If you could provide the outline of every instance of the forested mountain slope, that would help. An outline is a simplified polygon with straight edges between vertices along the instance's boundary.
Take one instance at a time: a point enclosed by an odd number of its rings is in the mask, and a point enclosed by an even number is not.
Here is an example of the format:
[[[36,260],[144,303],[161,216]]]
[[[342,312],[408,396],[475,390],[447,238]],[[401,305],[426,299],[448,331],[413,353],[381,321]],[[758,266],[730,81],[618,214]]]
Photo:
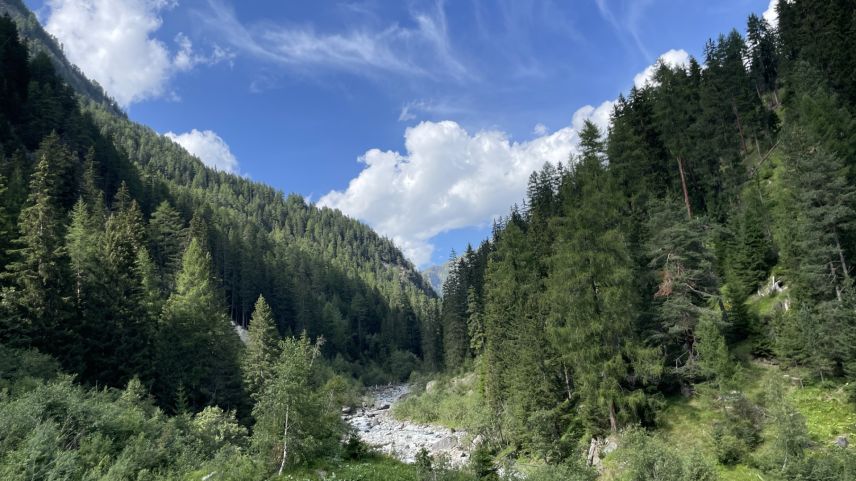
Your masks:
[[[183,256],[195,239],[200,257],[209,259],[217,303],[222,301],[223,315],[246,327],[260,294],[267,300],[280,333],[325,338],[324,353],[339,369],[375,382],[406,376],[422,356],[423,344],[432,347],[436,306],[434,293],[392,242],[337,211],[315,208],[296,195],[286,196],[268,186],[208,168],[176,144],[148,128],[129,121],[103,93],[64,58],[60,49],[19,1],[0,1],[0,11],[12,14],[2,21],[2,91],[0,121],[3,191],[3,282],[7,300],[3,317],[3,340],[11,345],[32,346],[52,354],[85,382],[122,386],[135,374],[154,381],[155,375],[143,371],[157,351],[153,340],[165,301],[179,290]],[[138,363],[118,362],[126,341],[140,343],[135,349],[144,350]],[[210,401],[195,387],[192,402],[198,406]]]
[[[639,424],[655,432],[673,422],[663,411],[665,401],[676,396],[698,396],[711,411],[713,453],[700,453],[723,465],[751,466],[774,479],[854,479],[856,459],[851,450],[829,451],[809,440],[803,419],[774,383],[760,396],[742,390],[759,365],[780,365],[790,378],[850,392],[848,411],[852,412],[856,359],[856,291],[852,282],[856,256],[856,56],[856,4],[851,1],[780,1],[778,29],[750,15],[745,37],[735,30],[706,44],[703,59],[672,67],[660,64],[652,83],[618,99],[607,133],[588,123],[581,133],[580,154],[564,165],[548,165],[531,176],[526,203],[496,224],[492,239],[458,259],[444,287],[442,315],[444,364],[451,369],[471,365],[480,378],[472,406],[485,406],[466,428],[481,430],[497,452],[512,452],[556,462],[575,460],[590,443]],[[657,445],[637,440],[638,460],[629,452],[618,463],[636,459],[640,473],[629,479],[709,479],[709,471],[690,471],[700,460],[688,458],[681,469],[679,455],[666,450],[674,477],[655,474]]]

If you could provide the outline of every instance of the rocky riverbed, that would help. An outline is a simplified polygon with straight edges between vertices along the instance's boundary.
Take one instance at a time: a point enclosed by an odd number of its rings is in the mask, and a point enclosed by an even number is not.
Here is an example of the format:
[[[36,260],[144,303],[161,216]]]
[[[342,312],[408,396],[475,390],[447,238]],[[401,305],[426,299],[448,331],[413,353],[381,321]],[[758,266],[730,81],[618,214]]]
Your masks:
[[[394,385],[373,388],[369,390],[362,408],[343,412],[344,419],[355,429],[363,442],[404,462],[412,463],[420,450],[424,448],[433,456],[447,456],[451,465],[460,466],[469,462],[469,454],[472,441],[466,432],[453,430],[440,426],[419,424],[407,421],[400,421],[393,418],[391,409],[394,404],[409,394],[411,388],[407,385]]]

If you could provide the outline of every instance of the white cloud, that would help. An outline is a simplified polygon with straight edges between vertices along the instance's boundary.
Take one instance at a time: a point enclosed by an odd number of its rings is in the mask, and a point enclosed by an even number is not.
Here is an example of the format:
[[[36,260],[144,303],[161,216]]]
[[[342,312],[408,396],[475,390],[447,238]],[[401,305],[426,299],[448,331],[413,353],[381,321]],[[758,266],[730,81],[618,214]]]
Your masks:
[[[180,134],[176,134],[172,132],[167,132],[164,136],[181,146],[191,154],[197,157],[206,165],[215,169],[231,173],[237,173],[238,169],[238,161],[231,151],[228,145],[221,137],[211,130],[207,130],[201,131],[194,129],[192,131]]]
[[[541,136],[546,135],[549,131],[548,127],[542,123],[537,123],[534,127],[532,132],[536,135]]]
[[[59,39],[69,60],[78,66],[90,77],[97,81],[123,107],[146,99],[169,95],[168,82],[176,72],[188,70],[201,63],[216,63],[229,57],[230,53],[218,48],[209,56],[202,56],[194,52],[190,39],[180,33],[176,38],[177,52],[173,55],[165,43],[154,38],[154,34],[162,25],[161,13],[174,7],[176,2],[169,0],[47,0],[48,11],[45,29]]]
[[[498,131],[480,131],[472,135],[454,121],[424,122],[405,130],[405,153],[371,149],[358,159],[366,166],[344,191],[331,191],[319,200],[319,205],[339,209],[348,215],[365,220],[379,232],[393,239],[409,258],[419,266],[429,262],[434,248],[429,239],[440,233],[463,227],[481,225],[506,212],[510,204],[523,196],[530,173],[542,167],[545,162],[567,162],[578,141],[578,127],[570,126],[525,142],[513,142],[506,133]],[[589,106],[574,114],[574,123],[580,125],[587,117],[601,123],[604,111],[613,104],[608,102],[596,108]]]
[[[671,67],[685,67],[689,65],[690,57],[688,53],[682,49],[671,49],[660,56],[654,64],[649,66],[634,77],[634,85],[640,89],[652,83],[657,69],[661,63]]]
[[[770,0],[770,2],[767,9],[763,12],[762,16],[772,27],[777,28],[778,26],[778,12],[777,10],[778,0]]]
[[[425,12],[411,12],[412,28],[393,24],[380,28],[364,26],[341,32],[318,32],[313,25],[282,25],[267,23],[248,26],[238,20],[232,8],[217,0],[209,0],[211,12],[201,17],[211,28],[220,31],[235,48],[265,60],[294,68],[326,68],[366,75],[393,74],[468,80],[473,76],[457,58],[452,49],[442,2],[438,2],[433,10]]]
[[[460,228],[484,225],[507,211],[510,205],[524,197],[529,174],[542,167],[545,162],[568,162],[572,154],[577,152],[580,131],[586,120],[591,120],[606,133],[615,101],[606,101],[597,106],[587,105],[573,113],[570,125],[551,133],[543,124],[536,124],[534,139],[515,143],[507,133],[495,130],[470,133],[454,121],[422,122],[405,130],[405,152],[371,149],[358,159],[365,166],[343,191],[332,190],[319,200],[318,205],[339,209],[346,214],[367,222],[377,231],[391,238],[417,266],[423,266],[430,261],[434,248],[430,240],[438,234]],[[671,65],[685,64],[690,57],[683,50],[671,50],[660,56],[661,60]],[[637,75],[636,79],[650,79],[650,67]]]
[[[209,55],[204,55],[199,53],[194,50],[192,42],[185,34],[179,32],[174,39],[179,48],[174,57],[173,65],[177,71],[188,71],[199,65],[213,65],[225,61],[231,63],[235,57],[234,53],[215,45],[212,51]]]

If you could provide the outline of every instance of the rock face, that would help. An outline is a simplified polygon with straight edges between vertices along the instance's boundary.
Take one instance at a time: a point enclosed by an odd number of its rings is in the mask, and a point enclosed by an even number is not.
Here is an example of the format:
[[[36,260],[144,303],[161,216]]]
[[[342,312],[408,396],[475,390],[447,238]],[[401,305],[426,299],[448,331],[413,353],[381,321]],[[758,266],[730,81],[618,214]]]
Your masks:
[[[611,437],[602,439],[592,437],[587,455],[587,465],[594,467],[599,471],[602,471],[602,457],[616,450],[618,446],[615,440]]]
[[[443,455],[448,457],[452,465],[461,466],[467,462],[471,443],[467,442],[468,436],[466,432],[452,430],[439,426],[418,424],[407,421],[400,421],[393,418],[390,407],[410,392],[410,387],[406,385],[395,385],[370,389],[369,394],[373,399],[364,403],[362,409],[358,409],[351,413],[343,413],[343,418],[353,427],[363,442],[404,462],[413,463],[418,452],[424,448],[433,456]]]

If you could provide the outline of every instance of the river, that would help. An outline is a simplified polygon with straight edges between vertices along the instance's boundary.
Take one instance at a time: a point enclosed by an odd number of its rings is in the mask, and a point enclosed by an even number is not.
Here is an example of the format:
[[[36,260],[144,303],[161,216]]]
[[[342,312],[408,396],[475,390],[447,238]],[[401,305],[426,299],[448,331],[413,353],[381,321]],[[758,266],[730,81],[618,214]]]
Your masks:
[[[394,405],[410,393],[410,386],[403,384],[370,388],[362,407],[343,415],[344,419],[354,428],[363,442],[384,453],[408,463],[414,462],[417,454],[423,447],[433,456],[447,456],[450,463],[454,466],[460,466],[468,463],[471,441],[466,432],[453,430],[441,426],[421,424],[394,419],[391,412]]]

